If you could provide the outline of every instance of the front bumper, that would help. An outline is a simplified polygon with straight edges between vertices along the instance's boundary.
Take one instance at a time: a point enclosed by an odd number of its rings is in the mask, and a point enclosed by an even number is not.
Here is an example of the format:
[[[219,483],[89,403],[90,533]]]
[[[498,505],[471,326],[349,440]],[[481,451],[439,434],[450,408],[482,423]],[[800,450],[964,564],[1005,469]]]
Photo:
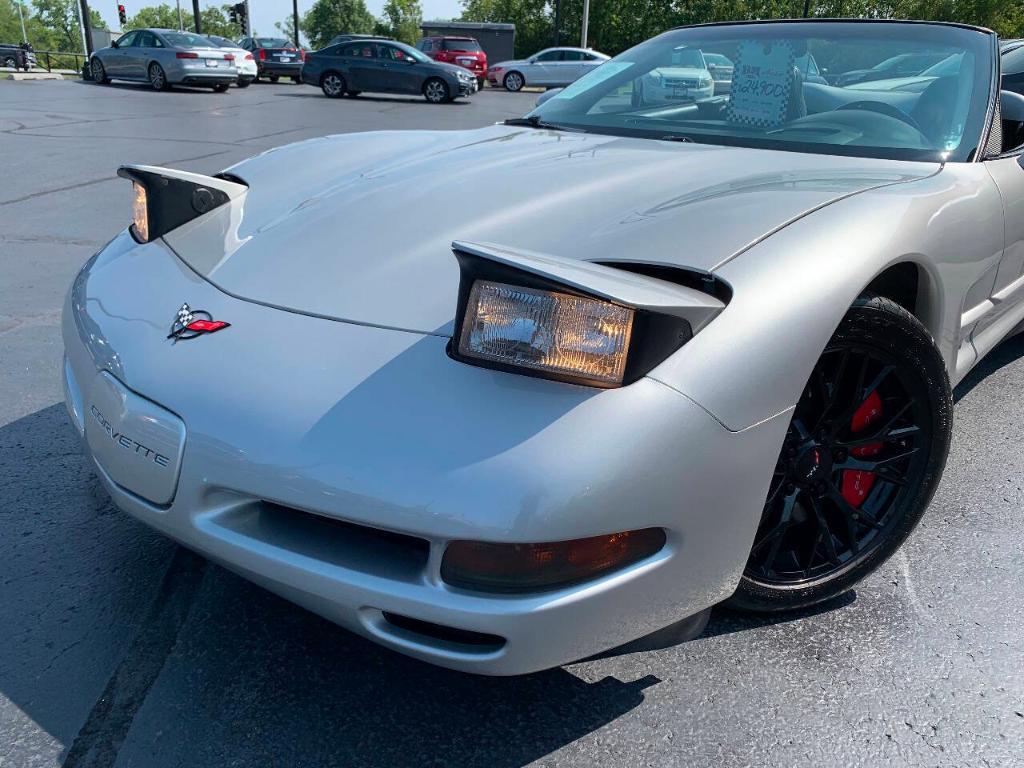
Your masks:
[[[101,479],[118,507],[198,552],[328,619],[400,652],[443,666],[484,674],[520,674],[559,665],[624,643],[711,606],[732,594],[746,559],[789,414],[733,434],[689,399],[650,378],[605,392],[457,364],[444,353],[448,338],[352,325],[285,312],[228,297],[194,274],[160,241],[139,247],[123,232],[75,280],[64,309],[65,391],[69,412]],[[645,561],[586,584],[538,594],[493,596],[449,587],[439,577],[445,544],[454,539],[518,542],[556,541],[654,526],[666,529],[667,546]],[[187,426],[176,484],[169,501],[125,474],[124,455],[114,467],[92,413],[99,381],[112,382]],[[233,325],[216,334],[174,344],[166,329],[183,301]],[[489,636],[491,643],[468,644],[401,627],[389,615]],[[379,542],[379,530],[400,535],[399,546]]]
[[[457,79],[458,96],[464,97],[469,96],[477,92],[479,86],[476,79],[468,80]]]

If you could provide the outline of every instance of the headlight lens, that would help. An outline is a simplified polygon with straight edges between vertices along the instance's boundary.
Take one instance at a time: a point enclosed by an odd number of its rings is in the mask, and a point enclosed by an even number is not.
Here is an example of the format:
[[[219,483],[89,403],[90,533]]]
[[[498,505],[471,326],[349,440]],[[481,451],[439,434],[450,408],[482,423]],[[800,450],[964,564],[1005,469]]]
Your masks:
[[[134,195],[133,202],[133,224],[136,236],[141,242],[149,242],[149,236],[148,211],[146,188],[136,181],[133,184]]]
[[[458,347],[459,355],[576,379],[583,383],[601,386],[618,386],[624,378],[634,316],[634,310],[608,302],[567,293],[535,289],[484,280],[476,280],[470,292]]]

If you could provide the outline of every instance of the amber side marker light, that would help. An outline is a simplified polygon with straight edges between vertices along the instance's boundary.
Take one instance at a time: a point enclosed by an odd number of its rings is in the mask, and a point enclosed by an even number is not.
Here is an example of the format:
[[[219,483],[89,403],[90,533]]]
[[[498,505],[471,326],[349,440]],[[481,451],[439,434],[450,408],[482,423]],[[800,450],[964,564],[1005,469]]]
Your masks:
[[[134,197],[133,200],[133,224],[137,238],[142,242],[148,242],[149,238],[148,213],[147,191],[142,185],[137,182],[133,182]]]
[[[662,549],[666,541],[665,531],[658,527],[566,541],[531,544],[506,544],[471,541],[454,541],[449,544],[442,559],[441,578],[450,585],[478,591],[507,593],[536,591],[577,584],[620,569],[649,557]]]

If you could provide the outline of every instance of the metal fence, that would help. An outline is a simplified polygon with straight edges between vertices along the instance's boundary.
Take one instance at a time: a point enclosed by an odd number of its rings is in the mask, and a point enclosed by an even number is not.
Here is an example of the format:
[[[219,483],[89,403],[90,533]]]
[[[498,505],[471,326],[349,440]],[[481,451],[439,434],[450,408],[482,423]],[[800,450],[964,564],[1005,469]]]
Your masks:
[[[37,51],[34,52],[37,60],[37,67],[44,69],[49,72],[56,70],[67,70],[77,72],[81,72],[86,60],[85,54],[79,53],[60,52],[50,51]]]

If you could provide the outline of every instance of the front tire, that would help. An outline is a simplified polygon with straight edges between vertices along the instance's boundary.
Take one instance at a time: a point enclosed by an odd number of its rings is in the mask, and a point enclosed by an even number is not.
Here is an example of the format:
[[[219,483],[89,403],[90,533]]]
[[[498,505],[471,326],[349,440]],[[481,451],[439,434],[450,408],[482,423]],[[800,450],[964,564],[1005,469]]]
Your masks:
[[[424,83],[423,90],[423,94],[427,101],[433,104],[445,103],[451,99],[448,86],[444,81],[439,78],[431,78]]]
[[[17,69],[17,63],[16,59],[12,56],[8,56],[3,59],[3,66],[8,68]]]
[[[344,78],[340,73],[333,71],[328,71],[321,77],[320,84],[321,89],[325,96],[329,98],[338,98],[345,94],[346,90],[346,82]]]
[[[510,92],[518,92],[525,86],[525,79],[522,74],[516,71],[508,72],[503,80],[503,84],[506,90]]]
[[[730,604],[745,611],[772,612],[804,608],[837,597],[880,566],[900,547],[923,516],[941,477],[949,450],[952,418],[952,397],[945,365],[928,331],[911,313],[885,297],[864,295],[849,309],[818,362],[795,409],[770,488],[746,568]]]
[[[148,72],[150,85],[154,90],[161,91],[166,91],[170,87],[167,81],[165,72],[159,63],[154,62],[149,67]]]

